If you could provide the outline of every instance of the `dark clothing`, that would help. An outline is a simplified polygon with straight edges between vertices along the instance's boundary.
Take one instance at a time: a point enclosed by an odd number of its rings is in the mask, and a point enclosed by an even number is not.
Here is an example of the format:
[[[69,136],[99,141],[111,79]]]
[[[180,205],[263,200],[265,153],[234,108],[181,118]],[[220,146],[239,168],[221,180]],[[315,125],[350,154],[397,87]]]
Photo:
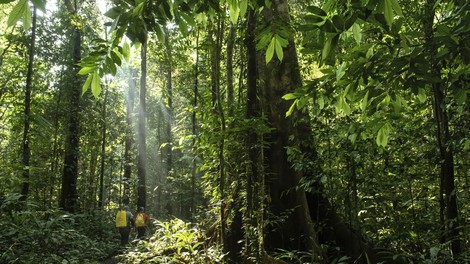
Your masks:
[[[128,244],[129,242],[129,236],[131,228],[132,227],[128,226],[126,227],[120,227],[118,228],[121,238],[121,246],[124,246]]]
[[[137,238],[140,239],[144,238],[145,236],[146,228],[145,226],[143,227],[136,227],[137,231]]]

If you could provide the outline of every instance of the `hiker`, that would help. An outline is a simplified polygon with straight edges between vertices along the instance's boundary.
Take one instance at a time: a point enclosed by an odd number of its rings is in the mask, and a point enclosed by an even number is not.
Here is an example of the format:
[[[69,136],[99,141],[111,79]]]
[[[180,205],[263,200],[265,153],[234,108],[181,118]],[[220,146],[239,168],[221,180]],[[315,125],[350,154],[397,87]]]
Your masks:
[[[145,211],[144,207],[140,207],[135,217],[134,221],[137,232],[137,238],[140,239],[144,238],[147,227],[147,224],[149,220],[149,218],[148,214],[145,213]]]
[[[128,244],[130,231],[133,226],[133,216],[131,212],[129,210],[127,205],[122,208],[120,207],[116,215],[116,227],[118,228],[121,238],[121,246],[124,246]]]

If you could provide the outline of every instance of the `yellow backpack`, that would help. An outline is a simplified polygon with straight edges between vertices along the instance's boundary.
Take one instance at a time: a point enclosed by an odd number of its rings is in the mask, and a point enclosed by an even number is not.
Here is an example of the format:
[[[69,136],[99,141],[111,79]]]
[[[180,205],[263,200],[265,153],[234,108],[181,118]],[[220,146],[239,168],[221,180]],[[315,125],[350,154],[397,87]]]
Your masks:
[[[116,227],[126,227],[127,225],[127,215],[126,211],[122,210],[121,210],[117,212],[116,219]]]
[[[142,213],[138,213],[136,217],[135,224],[136,227],[144,227],[145,225],[144,217]]]

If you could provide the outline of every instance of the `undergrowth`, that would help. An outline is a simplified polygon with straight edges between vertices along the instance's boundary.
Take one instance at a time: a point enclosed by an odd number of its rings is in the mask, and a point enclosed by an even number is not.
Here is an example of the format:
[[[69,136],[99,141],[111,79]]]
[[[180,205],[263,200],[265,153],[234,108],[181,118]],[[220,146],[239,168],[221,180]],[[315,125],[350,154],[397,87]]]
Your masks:
[[[20,194],[12,194],[1,198],[0,203],[0,263],[97,263],[99,259],[104,259],[117,249],[118,244],[114,230],[113,216],[106,212],[100,211],[78,214],[69,214],[56,210],[40,210],[38,206],[33,203],[26,204],[19,200]]]
[[[192,263],[196,264],[205,263],[223,263],[223,255],[220,248],[216,245],[210,244],[205,236],[205,232],[196,226],[191,226],[191,224],[175,218],[167,222],[154,221],[154,233],[150,236],[148,240],[142,240],[130,251],[123,255],[118,256],[116,259],[121,263],[159,263],[157,264],[170,263],[174,264],[183,263],[187,264]]]

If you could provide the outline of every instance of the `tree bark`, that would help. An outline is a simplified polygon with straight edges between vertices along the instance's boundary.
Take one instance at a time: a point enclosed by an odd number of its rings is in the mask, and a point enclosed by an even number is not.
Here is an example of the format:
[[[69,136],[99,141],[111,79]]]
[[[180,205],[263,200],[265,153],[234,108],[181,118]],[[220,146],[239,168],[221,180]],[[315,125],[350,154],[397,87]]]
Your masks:
[[[193,139],[192,140],[192,151],[193,153],[191,173],[191,198],[190,205],[191,221],[194,221],[194,216],[196,211],[195,200],[196,181],[197,171],[197,151],[196,136],[197,120],[196,115],[196,111],[198,104],[198,93],[199,85],[198,81],[199,73],[199,28],[197,29],[196,44],[196,59],[195,63],[194,84],[193,111],[191,121],[191,126]]]
[[[164,114],[165,134],[166,147],[164,148],[165,152],[166,174],[168,177],[170,174],[173,166],[172,143],[172,133],[173,111],[173,100],[172,65],[172,50],[170,42],[170,36],[169,32],[165,26],[164,30],[165,36],[165,44],[166,76],[166,92],[163,93],[163,96],[166,100],[165,105],[166,113]]]
[[[98,204],[98,208],[103,208],[104,188],[104,177],[105,169],[106,147],[106,138],[107,128],[106,124],[107,116],[107,109],[106,107],[108,99],[108,86],[106,83],[105,87],[105,91],[104,100],[102,108],[102,115],[103,115],[102,119],[102,123],[101,148],[101,161],[99,185]]]
[[[269,124],[274,130],[267,136],[267,141],[271,143],[266,151],[267,165],[266,182],[270,199],[269,210],[274,215],[285,215],[284,221],[279,225],[268,230],[266,236],[266,249],[271,250],[278,248],[293,250],[319,251],[315,231],[309,214],[307,200],[304,192],[297,189],[301,175],[294,170],[289,162],[286,147],[291,145],[289,137],[297,135],[293,120],[285,117],[291,103],[282,99],[282,95],[291,92],[302,85],[295,47],[291,38],[288,47],[284,49],[284,59],[281,63],[275,59],[266,66],[263,53],[258,55],[258,65],[261,78],[264,82],[261,98],[263,98],[262,107],[267,116]],[[275,23],[289,24],[289,18],[287,0],[277,0],[272,2],[271,8],[265,8],[263,14],[266,24],[271,25]]]
[[[70,86],[70,94],[69,125],[66,140],[62,180],[62,186],[60,202],[59,206],[64,210],[70,212],[76,212],[78,209],[78,204],[77,199],[78,197],[76,184],[78,175],[79,140],[79,124],[81,78],[78,74],[79,68],[80,68],[78,64],[81,59],[81,33],[78,26],[73,26],[73,51],[73,66],[71,70],[73,73],[73,80]],[[71,14],[77,14],[77,2],[76,0],[73,6],[70,0],[65,0],[68,9]]]
[[[425,8],[425,18],[424,23],[425,43],[428,53],[430,64],[430,73],[435,78],[439,78],[439,81],[431,83],[434,100],[433,107],[436,125],[437,141],[440,157],[440,187],[442,194],[441,211],[445,213],[445,234],[443,234],[444,240],[451,243],[451,249],[454,256],[461,254],[461,241],[458,231],[459,227],[457,200],[454,179],[454,163],[453,150],[449,128],[449,120],[446,108],[446,97],[444,89],[441,70],[441,65],[436,57],[437,49],[433,39],[434,35],[434,26],[435,10],[436,0],[427,0]]]
[[[29,50],[29,57],[25,91],[24,108],[24,117],[23,146],[22,162],[23,164],[23,182],[21,192],[23,200],[26,200],[28,195],[29,190],[30,172],[30,159],[31,153],[29,143],[30,139],[29,135],[31,118],[31,95],[33,74],[33,70],[35,51],[36,32],[36,28],[37,14],[36,8],[34,5],[33,10],[30,45]]]
[[[226,68],[227,90],[227,96],[228,116],[232,117],[234,113],[234,96],[233,73],[233,54],[235,38],[235,25],[231,24],[230,23],[230,27],[229,32],[227,37],[226,52],[227,56],[226,61]]]
[[[147,64],[147,40],[141,45],[141,67],[140,90],[139,98],[140,100],[139,114],[138,137],[138,153],[137,170],[138,176],[137,199],[137,207],[146,207],[146,161],[147,157],[146,152],[146,106],[145,102],[146,94],[146,86]]]

